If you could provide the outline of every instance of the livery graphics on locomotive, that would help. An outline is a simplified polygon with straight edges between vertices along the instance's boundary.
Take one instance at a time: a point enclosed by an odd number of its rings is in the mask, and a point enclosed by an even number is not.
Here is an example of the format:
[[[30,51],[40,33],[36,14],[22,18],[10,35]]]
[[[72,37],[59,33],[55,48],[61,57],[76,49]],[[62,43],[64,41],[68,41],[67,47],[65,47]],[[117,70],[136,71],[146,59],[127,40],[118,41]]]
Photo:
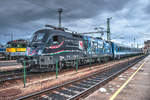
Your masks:
[[[79,41],[79,49],[83,50],[83,42],[81,41]]]
[[[53,45],[48,48],[53,49],[54,49],[58,48],[64,44],[64,41],[63,41],[58,45]]]

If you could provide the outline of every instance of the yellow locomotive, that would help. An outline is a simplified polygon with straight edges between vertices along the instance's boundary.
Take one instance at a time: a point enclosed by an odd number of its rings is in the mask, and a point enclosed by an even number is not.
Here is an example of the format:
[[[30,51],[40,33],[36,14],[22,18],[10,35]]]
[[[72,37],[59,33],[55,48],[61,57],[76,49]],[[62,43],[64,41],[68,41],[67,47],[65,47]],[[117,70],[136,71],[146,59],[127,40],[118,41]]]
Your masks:
[[[11,41],[8,42],[6,48],[6,58],[8,58],[11,59],[9,58],[14,59],[25,56],[26,49],[28,42],[26,40],[20,39],[19,40],[15,40]]]

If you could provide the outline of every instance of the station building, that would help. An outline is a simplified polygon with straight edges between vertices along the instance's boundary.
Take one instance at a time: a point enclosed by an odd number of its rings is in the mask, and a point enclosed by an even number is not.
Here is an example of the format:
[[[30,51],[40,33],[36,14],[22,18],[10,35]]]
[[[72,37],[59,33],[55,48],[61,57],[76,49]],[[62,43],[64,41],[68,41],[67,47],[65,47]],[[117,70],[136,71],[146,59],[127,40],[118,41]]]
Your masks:
[[[144,42],[144,53],[150,53],[150,40],[148,40]]]

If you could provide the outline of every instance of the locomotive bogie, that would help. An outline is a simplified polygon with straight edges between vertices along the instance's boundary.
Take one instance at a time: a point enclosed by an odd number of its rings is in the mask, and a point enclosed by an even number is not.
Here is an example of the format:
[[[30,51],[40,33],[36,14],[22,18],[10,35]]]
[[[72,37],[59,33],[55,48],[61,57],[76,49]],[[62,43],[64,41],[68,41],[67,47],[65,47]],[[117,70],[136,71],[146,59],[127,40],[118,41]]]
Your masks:
[[[55,64],[55,62],[53,58],[53,56],[39,56],[39,64],[44,65],[48,65]]]

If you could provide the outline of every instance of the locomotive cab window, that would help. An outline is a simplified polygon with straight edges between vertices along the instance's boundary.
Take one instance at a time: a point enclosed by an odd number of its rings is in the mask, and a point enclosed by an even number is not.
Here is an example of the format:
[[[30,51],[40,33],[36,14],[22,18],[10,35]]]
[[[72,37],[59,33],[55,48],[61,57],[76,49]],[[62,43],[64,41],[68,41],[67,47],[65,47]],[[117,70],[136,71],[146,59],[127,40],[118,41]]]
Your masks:
[[[53,44],[58,44],[59,43],[58,38],[58,36],[53,36],[52,40],[53,42]]]
[[[53,42],[58,42],[58,36],[54,36],[53,38]]]
[[[37,42],[42,41],[42,39],[43,39],[45,34],[43,33],[38,33],[36,37],[36,41],[39,41]]]
[[[26,44],[22,44],[22,48],[26,48]]]
[[[17,44],[14,43],[10,46],[14,47],[17,47]]]
[[[63,37],[61,36],[53,36],[52,39],[53,44],[58,44],[63,41]]]

